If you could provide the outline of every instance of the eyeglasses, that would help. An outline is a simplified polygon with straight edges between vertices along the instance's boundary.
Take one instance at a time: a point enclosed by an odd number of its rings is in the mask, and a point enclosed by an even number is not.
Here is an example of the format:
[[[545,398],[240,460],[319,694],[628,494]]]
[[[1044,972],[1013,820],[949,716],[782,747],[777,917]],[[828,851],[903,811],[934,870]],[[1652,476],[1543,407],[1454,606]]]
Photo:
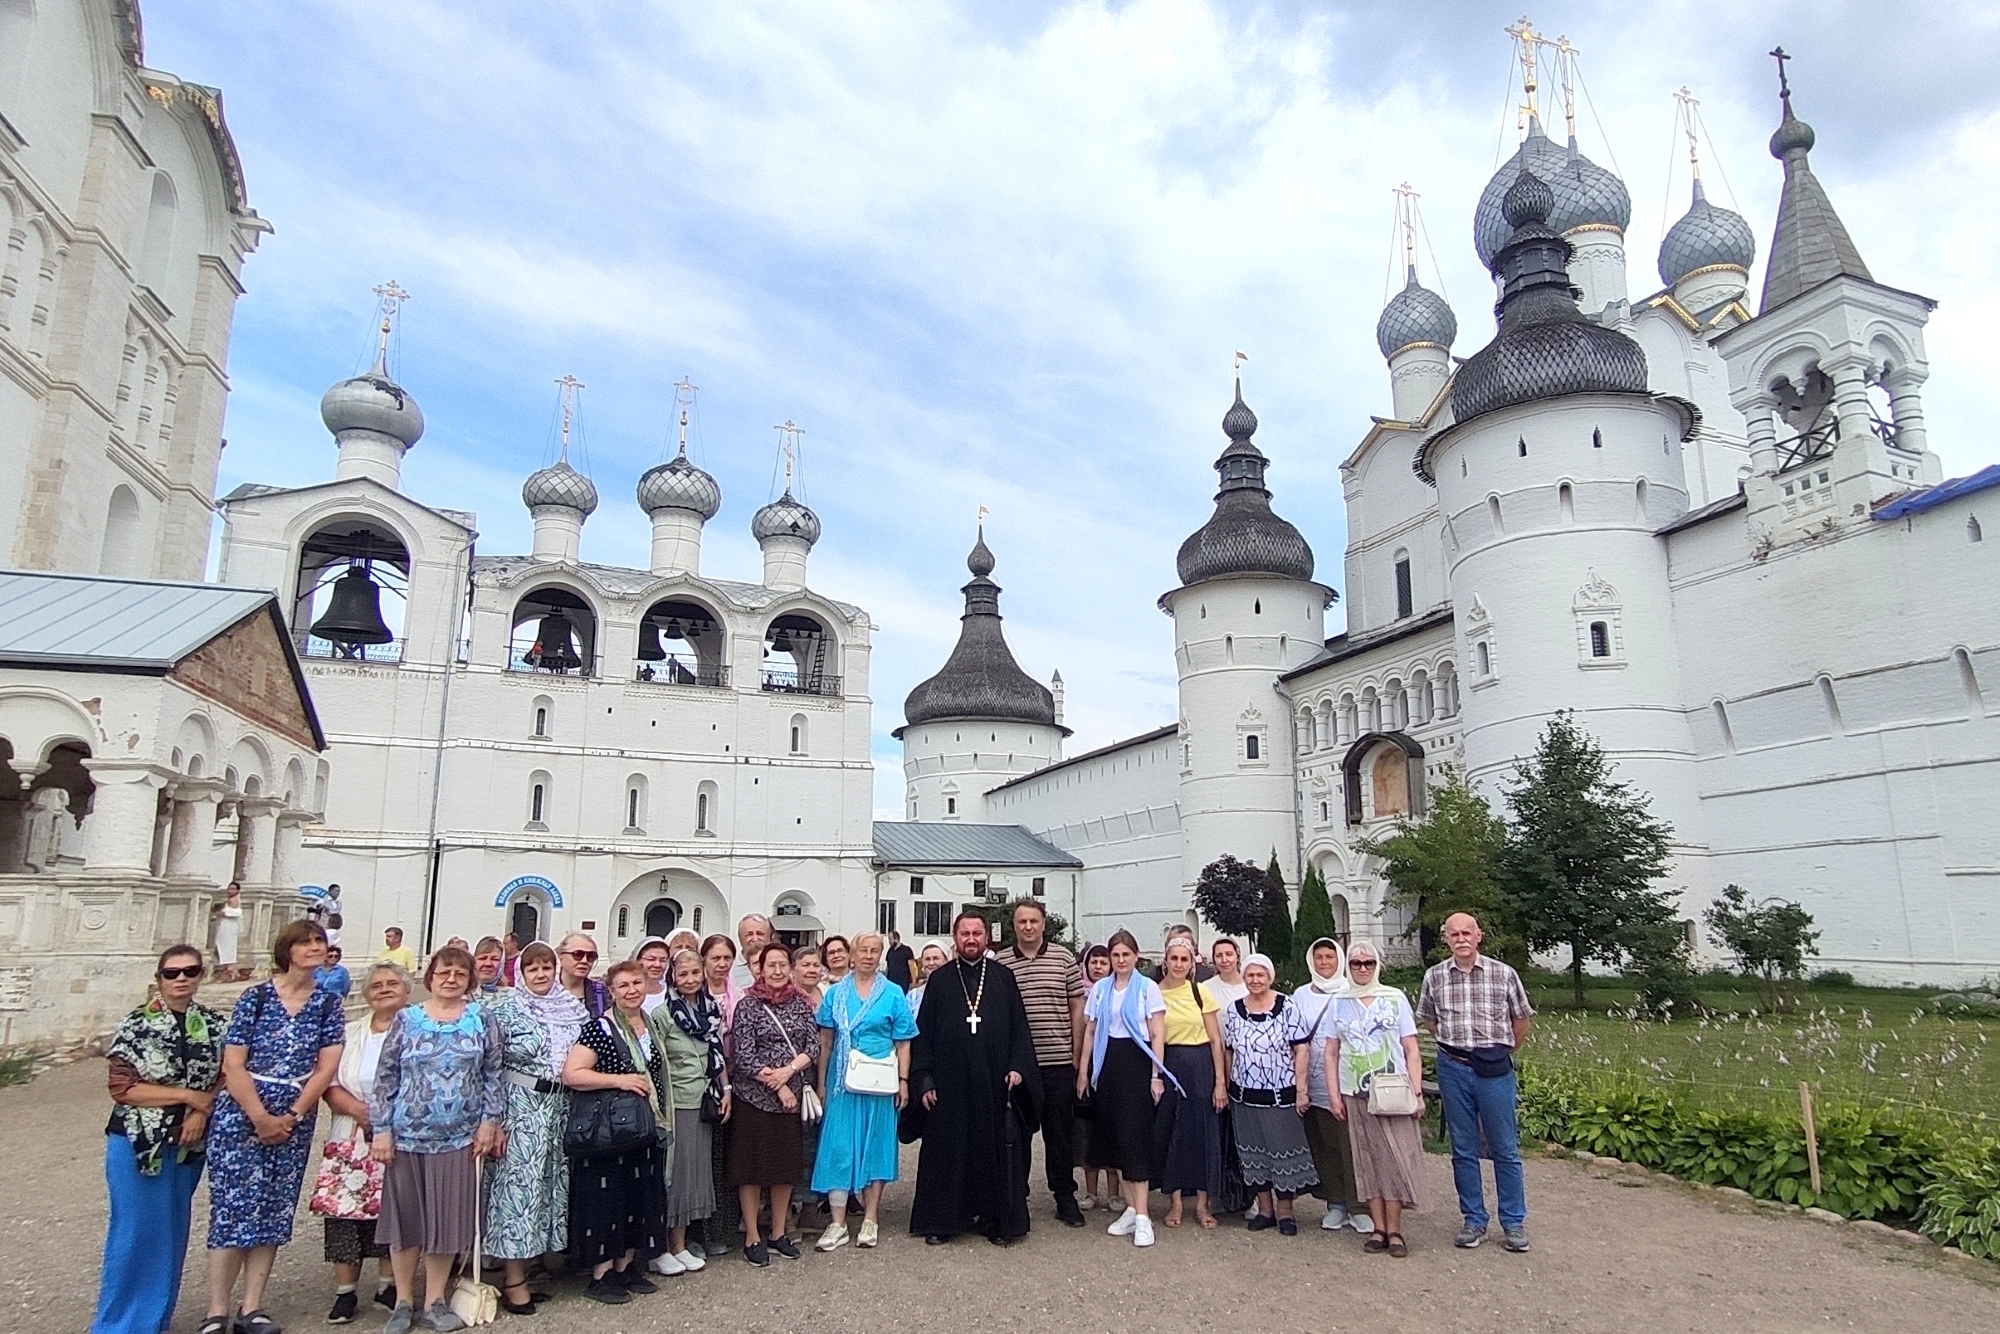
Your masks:
[[[592,951],[563,951],[565,956],[585,962],[595,962],[599,957],[599,953]]]
[[[1350,969],[1374,969],[1377,965],[1377,961],[1372,959],[1350,959]]]
[[[163,967],[158,970],[157,977],[162,980],[181,980],[199,978],[204,970],[200,965],[180,967]]]

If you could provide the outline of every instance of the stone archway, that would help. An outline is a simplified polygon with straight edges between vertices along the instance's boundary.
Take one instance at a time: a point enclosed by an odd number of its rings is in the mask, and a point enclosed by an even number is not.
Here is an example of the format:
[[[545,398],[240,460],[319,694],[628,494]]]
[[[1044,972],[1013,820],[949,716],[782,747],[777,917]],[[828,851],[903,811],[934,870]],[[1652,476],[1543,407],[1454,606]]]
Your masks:
[[[1419,820],[1426,812],[1426,784],[1423,746],[1407,733],[1374,731],[1358,737],[1345,753],[1341,764],[1345,802],[1345,816],[1348,826],[1363,823],[1363,782],[1369,783],[1376,814],[1404,815]]]
[[[710,879],[681,865],[654,867],[632,878],[613,900],[603,937],[607,957],[626,958],[646,936],[670,936],[674,930],[687,929],[701,936],[718,932],[728,933],[732,925],[726,898]]]

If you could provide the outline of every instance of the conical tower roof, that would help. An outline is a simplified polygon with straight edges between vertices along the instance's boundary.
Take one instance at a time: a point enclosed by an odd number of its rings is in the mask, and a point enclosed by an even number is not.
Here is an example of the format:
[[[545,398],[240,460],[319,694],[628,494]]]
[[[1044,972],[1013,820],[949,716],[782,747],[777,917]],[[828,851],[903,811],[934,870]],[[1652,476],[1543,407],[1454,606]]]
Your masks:
[[[906,726],[948,719],[989,720],[1024,722],[1068,730],[1057,723],[1053,693],[1022,671],[1005,640],[998,608],[1000,587],[989,578],[996,562],[983,540],[983,528],[966,562],[973,577],[962,589],[966,601],[959,640],[940,672],[916,686],[904,701]]]
[[[1772,155],[1784,164],[1785,174],[1760,308],[1761,314],[1840,274],[1874,281],[1821,184],[1812,171],[1807,157],[1817,138],[1811,127],[1794,115],[1787,92],[1782,94],[1783,120],[1769,143]]]

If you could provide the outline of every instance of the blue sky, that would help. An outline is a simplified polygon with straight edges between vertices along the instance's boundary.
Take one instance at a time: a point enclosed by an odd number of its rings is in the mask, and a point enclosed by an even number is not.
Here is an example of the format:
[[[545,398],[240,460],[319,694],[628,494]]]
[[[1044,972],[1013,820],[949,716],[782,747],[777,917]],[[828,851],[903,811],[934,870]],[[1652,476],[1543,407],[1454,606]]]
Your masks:
[[[1371,333],[1390,269],[1391,187],[1406,178],[1420,190],[1440,281],[1460,316],[1460,356],[1491,337],[1490,289],[1469,245],[1470,205],[1513,139],[1506,26],[1517,4],[1229,4],[1168,0],[1116,4],[448,2],[444,0],[147,0],[147,63],[222,89],[255,207],[277,228],[248,263],[234,334],[223,485],[323,480],[334,455],[316,414],[319,394],[370,358],[372,286],[392,276],[411,291],[393,370],[422,402],[430,426],[403,473],[415,498],[479,513],[482,552],[526,550],[520,480],[551,457],[556,376],[584,380],[585,462],[605,499],[584,532],[585,559],[643,566],[649,529],[631,497],[638,473],[671,453],[672,383],[687,373],[701,386],[694,452],[725,490],[703,554],[706,573],[756,578],[749,515],[772,494],[777,422],[805,426],[804,495],[826,522],[812,582],[872,612],[878,806],[898,812],[900,700],[949,653],[976,506],[986,504],[1012,646],[1034,676],[1065,675],[1074,752],[1173,719],[1169,628],[1154,599],[1173,583],[1173,550],[1208,514],[1232,353],[1241,348],[1278,509],[1307,534],[1325,580],[1338,586],[1344,535],[1338,466],[1389,394]],[[1658,235],[1686,206],[1687,170],[1673,137],[1673,89],[1692,85],[1713,141],[1710,196],[1735,201],[1767,244],[1780,174],[1764,146],[1776,119],[1770,46],[1787,45],[1799,112],[1820,131],[1814,163],[1878,279],[1943,300],[1929,328],[1928,427],[1950,475],[2000,455],[1975,429],[1999,335],[2000,22],[1985,5],[1679,3],[1530,10],[1582,49],[1584,151],[1622,172],[1633,194],[1630,291],[1651,292]]]

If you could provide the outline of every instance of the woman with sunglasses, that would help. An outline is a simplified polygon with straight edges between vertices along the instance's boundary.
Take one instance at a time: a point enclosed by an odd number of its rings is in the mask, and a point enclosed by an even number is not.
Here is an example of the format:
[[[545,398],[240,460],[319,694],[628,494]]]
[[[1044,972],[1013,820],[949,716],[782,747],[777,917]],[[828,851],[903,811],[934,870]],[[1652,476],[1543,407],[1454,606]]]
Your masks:
[[[594,939],[585,933],[573,932],[564,936],[556,948],[561,967],[559,975],[562,988],[583,1005],[592,1017],[600,1016],[610,1008],[611,1002],[605,983],[592,977],[591,973],[600,956]]]
[[[162,953],[154,973],[159,993],[122,1020],[108,1047],[108,1089],[115,1105],[106,1128],[105,1173],[110,1201],[98,1303],[91,1334],[157,1334],[167,1326],[177,1302],[189,1236],[192,1199],[201,1174],[207,1120],[221,1076],[224,1016],[194,1001],[205,966],[199,948],[179,944]]]
[[[1420,1123],[1423,1112],[1422,1063],[1412,1006],[1400,990],[1379,981],[1379,955],[1373,945],[1363,942],[1354,944],[1347,959],[1352,984],[1334,1003],[1332,1035],[1324,1057],[1327,1081],[1340,1090],[1332,1109],[1348,1126],[1357,1192],[1368,1200],[1375,1229],[1363,1249],[1401,1259],[1409,1254],[1400,1226],[1403,1208],[1424,1208],[1428,1200]],[[1415,1090],[1415,1112],[1407,1115],[1377,1115],[1370,1112],[1368,1091],[1371,1080],[1379,1074],[1407,1075]]]

